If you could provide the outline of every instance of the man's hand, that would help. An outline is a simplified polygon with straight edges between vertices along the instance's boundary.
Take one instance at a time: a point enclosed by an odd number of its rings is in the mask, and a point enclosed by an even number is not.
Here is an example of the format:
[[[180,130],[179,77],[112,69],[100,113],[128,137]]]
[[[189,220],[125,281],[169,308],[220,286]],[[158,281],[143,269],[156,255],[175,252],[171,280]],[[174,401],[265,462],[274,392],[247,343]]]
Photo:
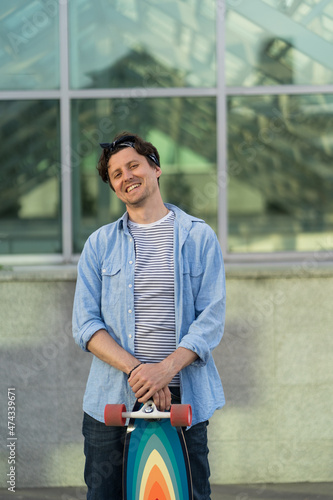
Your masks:
[[[161,411],[170,410],[171,404],[171,393],[168,386],[166,386],[166,387],[155,393],[153,397],[153,400],[157,408]]]
[[[168,385],[174,376],[166,369],[166,364],[162,362],[161,363],[151,364],[143,364],[141,365],[133,371],[128,381],[135,395],[139,402],[144,403],[151,399],[152,399],[160,411],[169,410],[171,403],[171,394]]]
[[[197,354],[185,348],[179,347],[171,354],[159,363],[147,364],[142,364],[133,371],[128,381],[135,395],[139,402],[144,403],[152,398],[161,411],[169,408],[171,404],[171,395],[168,386],[175,375],[198,358]]]

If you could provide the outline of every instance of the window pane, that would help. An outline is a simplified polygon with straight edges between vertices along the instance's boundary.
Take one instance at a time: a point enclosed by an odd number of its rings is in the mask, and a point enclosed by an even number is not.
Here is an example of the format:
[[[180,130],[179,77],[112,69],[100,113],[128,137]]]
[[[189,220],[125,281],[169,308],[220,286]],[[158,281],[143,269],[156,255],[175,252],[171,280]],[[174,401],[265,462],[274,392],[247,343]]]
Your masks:
[[[9,2],[3,1],[0,5],[0,22],[1,44],[3,50],[0,51],[0,90],[14,90],[55,89],[59,88],[59,47],[58,0],[43,1],[39,0],[28,1],[24,0],[14,0]]]
[[[80,0],[68,3],[70,15],[70,56],[71,88],[178,87],[215,86],[215,2],[211,0],[202,0],[198,2],[172,2],[156,0],[98,0],[94,2],[87,0]]]
[[[217,223],[216,156],[216,133],[215,98],[154,98],[141,100],[134,99],[94,100],[80,100],[72,102],[72,155],[74,218],[74,247],[76,252],[80,252],[87,237],[97,228],[115,220],[123,214],[125,208],[108,186],[100,178],[95,168],[101,152],[99,142],[111,141],[116,134],[124,130],[137,133],[157,147],[161,157],[162,175],[160,185],[164,201],[176,204],[193,215],[203,217],[215,230]]]
[[[226,77],[228,86],[246,86],[288,84],[305,84],[312,85],[333,83],[333,2],[329,1],[314,2],[313,0],[294,1],[262,0],[251,0],[251,2],[240,1],[234,2],[230,1],[226,19],[227,32]]]
[[[0,170],[1,174],[0,191],[0,254],[56,253],[61,251],[60,200],[59,121],[59,105],[57,101],[7,101],[0,103],[0,127],[1,159]]]
[[[235,252],[314,251],[331,249],[333,245],[331,236],[333,228],[333,145],[332,138],[333,116],[333,95],[302,95],[294,96],[283,95],[279,96],[261,96],[233,97],[229,99],[228,136],[229,148],[228,175],[229,251]]]

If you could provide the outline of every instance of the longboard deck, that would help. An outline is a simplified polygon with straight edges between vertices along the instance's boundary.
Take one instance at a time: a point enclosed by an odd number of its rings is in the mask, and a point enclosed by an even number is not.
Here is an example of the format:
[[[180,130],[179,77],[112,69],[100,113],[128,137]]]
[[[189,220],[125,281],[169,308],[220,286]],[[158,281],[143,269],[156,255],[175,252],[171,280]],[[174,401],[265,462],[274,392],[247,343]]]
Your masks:
[[[182,429],[178,427],[172,427],[169,419],[153,420],[131,419],[128,426],[125,442],[123,476],[123,500],[193,500],[191,475],[187,449]],[[133,412],[140,407],[135,406]]]

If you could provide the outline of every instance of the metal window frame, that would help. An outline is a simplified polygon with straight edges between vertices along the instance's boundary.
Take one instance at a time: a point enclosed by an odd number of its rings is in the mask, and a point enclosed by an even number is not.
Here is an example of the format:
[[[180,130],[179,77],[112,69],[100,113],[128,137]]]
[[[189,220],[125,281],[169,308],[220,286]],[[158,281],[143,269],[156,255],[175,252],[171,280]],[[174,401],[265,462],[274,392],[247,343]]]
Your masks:
[[[274,265],[295,266],[295,263],[333,263],[333,250],[308,252],[236,253],[228,253],[227,241],[228,237],[227,186],[227,116],[226,103],[228,96],[239,95],[279,95],[284,94],[293,95],[327,93],[333,94],[333,85],[322,85],[316,86],[294,85],[259,87],[227,87],[225,79],[224,55],[226,51],[225,28],[226,0],[216,0],[216,45],[217,79],[216,87],[204,88],[141,88],[93,89],[71,90],[69,84],[68,2],[59,2],[60,77],[60,90],[0,91],[0,100],[53,99],[60,100],[61,177],[62,215],[62,254],[8,255],[0,257],[0,265],[54,265],[76,263],[80,255],[73,253],[72,230],[72,181],[70,160],[71,142],[71,119],[70,112],[71,100],[78,99],[179,97],[216,97],[217,117],[217,175],[222,181],[218,183],[218,235],[226,263],[247,266]]]

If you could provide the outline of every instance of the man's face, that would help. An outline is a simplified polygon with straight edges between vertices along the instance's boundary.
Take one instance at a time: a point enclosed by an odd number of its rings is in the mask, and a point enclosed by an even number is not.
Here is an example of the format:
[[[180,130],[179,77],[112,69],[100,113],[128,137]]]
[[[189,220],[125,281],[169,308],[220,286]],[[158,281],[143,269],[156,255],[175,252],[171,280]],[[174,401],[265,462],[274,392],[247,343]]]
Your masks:
[[[118,198],[128,206],[140,206],[149,198],[159,193],[158,181],[157,180],[161,174],[161,170],[158,166],[154,167],[150,166],[146,158],[138,153],[134,148],[128,147],[111,156],[108,165],[108,172],[111,184]]]

